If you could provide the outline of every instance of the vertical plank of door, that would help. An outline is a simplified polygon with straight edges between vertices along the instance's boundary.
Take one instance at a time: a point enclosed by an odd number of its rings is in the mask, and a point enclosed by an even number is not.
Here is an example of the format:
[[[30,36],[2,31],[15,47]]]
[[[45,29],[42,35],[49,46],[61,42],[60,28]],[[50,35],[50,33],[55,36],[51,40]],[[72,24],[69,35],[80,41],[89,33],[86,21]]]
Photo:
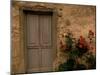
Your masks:
[[[53,57],[54,59],[53,55],[53,51],[50,47],[50,49],[47,48],[43,49],[42,47],[41,51],[42,57],[41,70],[41,71],[45,72],[43,71],[52,71],[53,69]]]
[[[40,68],[38,67],[40,67],[39,62],[40,64],[39,58],[40,60],[39,49],[30,49],[28,52],[28,72],[40,72]]]
[[[27,48],[28,52],[27,50],[28,54],[28,61],[27,59],[28,63],[28,66],[27,64],[28,68],[28,72],[39,72],[39,70],[40,64],[39,66],[40,60],[40,55],[39,42],[39,26],[38,22],[39,24],[38,19],[38,15],[28,14],[27,15]]]
[[[28,28],[27,33],[27,44],[30,46],[39,46],[39,30],[38,29],[39,27],[38,22],[39,24],[38,19],[38,15],[28,14],[27,15],[28,19],[27,20],[27,30]]]
[[[51,46],[52,44],[51,40],[52,42],[51,28],[51,21],[52,23],[51,19],[51,15],[40,15],[39,19],[41,20],[39,20],[40,24],[39,22],[40,26],[40,38],[41,52],[41,60],[42,58],[41,63],[41,71],[52,71],[52,64],[53,60],[51,59],[53,59],[52,55],[53,57],[52,53],[53,55],[53,51]]]
[[[40,22],[39,20],[40,24],[39,22],[40,26],[40,45],[43,46],[51,46],[51,15],[41,15],[39,16]]]

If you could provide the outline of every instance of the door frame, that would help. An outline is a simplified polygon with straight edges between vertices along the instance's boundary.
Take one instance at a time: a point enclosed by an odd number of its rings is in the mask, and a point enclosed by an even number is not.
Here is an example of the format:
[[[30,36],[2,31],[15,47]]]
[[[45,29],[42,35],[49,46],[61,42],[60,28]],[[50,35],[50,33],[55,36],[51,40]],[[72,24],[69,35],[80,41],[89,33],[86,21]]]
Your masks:
[[[55,28],[51,30],[53,30],[53,36],[56,36],[54,37],[53,38],[53,49],[55,49],[56,53],[55,58],[56,60],[57,54],[57,10],[53,8],[50,8],[38,7],[37,8],[35,7],[30,8],[32,7],[22,7],[19,9],[20,15],[19,13],[20,19],[20,27],[21,25],[20,32],[20,39],[21,47],[21,51],[23,55],[22,55],[24,62],[21,64],[24,64],[23,71],[22,73],[28,73],[27,70],[27,53],[26,40],[25,42],[26,38],[26,33],[24,32],[28,32],[26,30],[26,25],[24,21],[25,21],[25,13],[22,11],[30,11],[43,12],[52,12],[53,16],[52,14],[52,25],[53,27],[51,28]]]

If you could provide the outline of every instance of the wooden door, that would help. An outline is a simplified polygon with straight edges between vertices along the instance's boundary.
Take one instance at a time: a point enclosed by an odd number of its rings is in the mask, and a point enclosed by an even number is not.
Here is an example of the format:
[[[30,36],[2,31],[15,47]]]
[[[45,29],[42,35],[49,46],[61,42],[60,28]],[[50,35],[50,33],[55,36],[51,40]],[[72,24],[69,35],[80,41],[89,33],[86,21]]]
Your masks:
[[[52,15],[51,13],[45,14],[47,13],[27,13],[26,16],[26,27],[27,31],[26,29],[27,33],[27,72],[40,72],[53,71],[53,63],[55,55],[55,50],[53,48],[53,38],[54,36],[52,31],[54,31],[51,29],[54,29],[52,25]]]

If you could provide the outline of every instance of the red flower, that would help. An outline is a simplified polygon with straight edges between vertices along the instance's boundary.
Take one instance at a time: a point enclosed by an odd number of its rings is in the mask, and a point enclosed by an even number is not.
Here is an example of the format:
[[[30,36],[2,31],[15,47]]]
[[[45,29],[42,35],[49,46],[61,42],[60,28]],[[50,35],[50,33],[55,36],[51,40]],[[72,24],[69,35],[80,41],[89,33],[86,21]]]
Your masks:
[[[82,48],[83,47],[80,43],[79,47]]]
[[[61,50],[65,50],[66,48],[66,47],[62,42],[61,40],[60,42],[60,48]]]
[[[89,30],[88,36],[91,40],[94,36],[94,32],[91,30]]]
[[[89,30],[88,37],[90,41],[91,44],[92,42],[93,37],[94,39],[94,32],[91,30]]]
[[[87,43],[84,37],[82,36],[81,35],[78,42],[79,48],[87,48]]]
[[[83,45],[85,41],[85,38],[82,36],[80,36],[79,41],[80,44]]]

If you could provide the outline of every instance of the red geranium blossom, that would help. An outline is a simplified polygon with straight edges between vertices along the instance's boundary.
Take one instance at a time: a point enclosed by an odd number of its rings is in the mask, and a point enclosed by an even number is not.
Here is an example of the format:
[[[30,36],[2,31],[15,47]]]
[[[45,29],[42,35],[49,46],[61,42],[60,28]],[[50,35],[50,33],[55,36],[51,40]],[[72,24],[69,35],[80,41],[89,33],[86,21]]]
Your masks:
[[[79,48],[87,48],[88,46],[86,41],[84,37],[82,36],[80,36],[78,43]]]
[[[89,30],[88,36],[91,40],[94,36],[94,32],[91,30]]]

